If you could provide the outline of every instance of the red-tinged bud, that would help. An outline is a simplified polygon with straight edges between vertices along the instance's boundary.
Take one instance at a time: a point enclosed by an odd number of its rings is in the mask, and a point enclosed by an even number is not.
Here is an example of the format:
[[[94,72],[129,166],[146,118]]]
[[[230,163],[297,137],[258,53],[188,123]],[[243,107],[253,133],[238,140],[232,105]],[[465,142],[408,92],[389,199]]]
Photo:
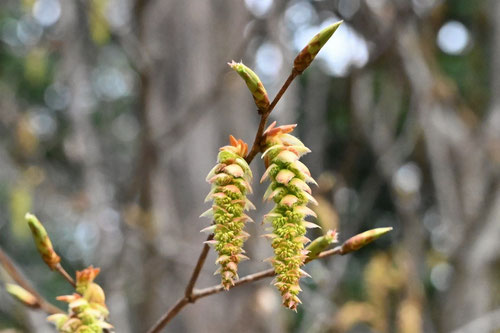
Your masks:
[[[385,228],[378,228],[369,230],[362,233],[354,236],[349,239],[342,245],[341,250],[341,254],[346,254],[351,252],[356,251],[372,242],[393,229],[392,227],[387,227]]]
[[[40,305],[36,297],[26,290],[20,286],[19,285],[7,283],[5,286],[7,292],[16,299],[22,303],[26,306],[33,308],[39,308]]]
[[[77,271],[76,274],[76,291],[81,294],[83,295],[85,292],[90,283],[92,283],[99,273],[100,272],[100,268],[95,268],[91,266],[81,271]]]
[[[270,102],[268,97],[267,92],[260,79],[253,71],[242,63],[237,63],[233,61],[227,64],[240,75],[244,80],[248,88],[252,94],[255,102],[259,110],[265,111],[269,108]]]
[[[26,221],[27,221],[31,231],[36,246],[40,254],[45,263],[53,270],[56,268],[60,261],[60,257],[56,253],[53,248],[52,243],[45,229],[42,224],[35,215],[28,213],[25,216]]]
[[[312,62],[320,50],[326,43],[333,34],[337,29],[344,21],[339,21],[325,28],[312,38],[309,42],[302,50],[297,56],[294,61],[294,68],[298,73],[302,73]]]

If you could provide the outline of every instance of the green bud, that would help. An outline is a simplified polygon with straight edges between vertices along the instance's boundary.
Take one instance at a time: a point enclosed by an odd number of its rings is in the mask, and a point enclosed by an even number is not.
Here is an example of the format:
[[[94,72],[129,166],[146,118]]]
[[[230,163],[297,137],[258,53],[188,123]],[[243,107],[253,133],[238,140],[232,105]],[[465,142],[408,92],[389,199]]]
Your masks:
[[[56,268],[60,261],[60,257],[56,253],[53,248],[51,241],[45,229],[42,224],[35,215],[28,213],[25,216],[26,221],[27,221],[31,231],[35,244],[45,263],[53,270]]]
[[[5,286],[6,290],[9,294],[28,307],[36,308],[40,307],[38,301],[35,296],[20,286],[19,285],[7,283]]]
[[[237,63],[233,61],[227,64],[238,73],[244,80],[248,88],[252,94],[256,105],[257,105],[258,109],[264,111],[268,109],[270,102],[268,97],[267,92],[258,76],[249,68],[242,63]]]
[[[372,242],[393,229],[392,227],[387,227],[385,228],[377,228],[366,231],[360,234],[354,236],[349,239],[342,245],[341,250],[341,254],[346,254],[351,252],[356,251]]]
[[[317,238],[309,244],[306,248],[306,250],[310,251],[308,253],[308,259],[306,260],[310,260],[314,259],[331,244],[335,242],[337,242],[337,234],[335,230],[328,230],[326,234],[323,236]]]
[[[320,50],[326,43],[333,34],[337,29],[344,21],[339,21],[325,28],[312,38],[309,42],[302,50],[297,56],[294,61],[294,68],[298,73],[302,73],[312,62]]]

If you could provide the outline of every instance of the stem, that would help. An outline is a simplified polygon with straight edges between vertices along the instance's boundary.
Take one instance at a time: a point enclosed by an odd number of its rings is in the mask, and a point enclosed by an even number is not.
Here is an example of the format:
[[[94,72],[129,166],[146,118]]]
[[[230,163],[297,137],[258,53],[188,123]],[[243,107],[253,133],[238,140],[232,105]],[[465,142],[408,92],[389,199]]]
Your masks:
[[[38,307],[45,312],[50,314],[63,313],[63,311],[57,307],[53,305],[47,301],[34,289],[28,281],[18,269],[6,253],[0,248],[0,263],[16,283],[30,293],[37,299]]]
[[[148,330],[147,333],[155,333],[160,332],[161,329],[173,318],[180,312],[182,308],[188,304],[189,304],[189,300],[187,297],[183,297],[178,300],[175,305],[156,322],[153,326],[153,327]]]
[[[208,244],[205,243],[202,250],[200,254],[196,265],[194,269],[191,277],[185,290],[185,296],[188,300],[192,301],[193,290],[200,273],[208,254],[210,248]],[[209,241],[213,239],[214,235],[215,234],[211,234],[207,237],[207,241]]]
[[[245,159],[249,164],[257,154],[257,153],[261,151],[263,134],[266,126],[268,117],[275,107],[290,85],[297,75],[298,77],[299,73],[294,68],[285,82],[275,97],[267,110],[261,113],[261,117],[258,129],[251,149]]]
[[[246,276],[234,282],[234,285],[229,288],[231,289],[246,283],[257,281],[264,278],[274,276],[275,272],[273,268],[266,270],[262,271],[252,274]],[[192,297],[193,301],[195,301],[200,298],[224,291],[223,285],[218,285],[198,290],[195,291]]]
[[[74,280],[67,272],[62,266],[60,263],[58,265],[57,263],[56,269],[72,286],[76,288],[76,284]]]
[[[179,299],[174,306],[163,315],[146,333],[157,333],[161,331],[184,307],[190,303],[194,303],[197,299],[201,298],[224,291],[222,284],[194,291],[189,297],[185,296]],[[274,276],[275,273],[273,268],[248,275],[234,282],[234,285],[230,289],[234,288],[241,285],[260,280],[265,278]],[[342,255],[341,245],[334,248],[321,252],[317,257],[306,261],[307,262],[333,255]]]

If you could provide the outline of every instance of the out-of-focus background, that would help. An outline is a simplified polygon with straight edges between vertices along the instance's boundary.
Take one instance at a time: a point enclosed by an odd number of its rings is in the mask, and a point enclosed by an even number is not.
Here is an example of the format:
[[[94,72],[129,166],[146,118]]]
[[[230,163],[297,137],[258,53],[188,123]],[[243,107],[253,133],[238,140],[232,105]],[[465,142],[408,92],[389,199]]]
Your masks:
[[[227,143],[229,133],[252,143],[258,123],[255,107],[244,83],[225,63],[242,60],[259,74],[272,98],[287,76],[296,53],[323,27],[340,19],[345,20],[311,67],[294,82],[271,117],[280,124],[299,123],[296,133],[313,152],[304,159],[321,186],[314,193],[320,204],[317,210],[323,230],[338,228],[341,241],[366,229],[392,225],[395,231],[355,254],[312,262],[306,268],[313,278],[303,280],[302,306],[296,314],[281,307],[279,296],[267,279],[206,298],[186,308],[169,326],[171,332],[492,332],[500,330],[500,1],[380,0],[285,1],[281,0],[200,0],[178,1],[148,0],[2,0],[0,7],[0,244],[47,299],[72,291],[64,280],[45,266],[37,254],[23,216],[28,210],[39,215],[70,272],[93,264],[102,268],[98,281],[105,289],[112,322],[120,333],[143,332],[182,294],[205,237],[198,232],[211,221],[197,218],[209,205],[202,202],[210,186],[203,180],[215,162],[218,147]],[[0,291],[0,332],[52,332],[42,313],[28,310],[11,299],[2,287]],[[259,222],[247,227],[252,236],[245,247],[252,260],[240,264],[241,276],[270,266],[261,261],[272,253],[268,242],[259,236],[265,232]],[[217,284],[213,250],[202,272],[198,288]],[[260,203],[264,187],[255,182],[253,200],[260,208],[251,214],[257,222],[270,207]],[[258,158],[252,165],[257,181],[264,168]],[[0,280],[9,282],[9,277],[1,270]]]

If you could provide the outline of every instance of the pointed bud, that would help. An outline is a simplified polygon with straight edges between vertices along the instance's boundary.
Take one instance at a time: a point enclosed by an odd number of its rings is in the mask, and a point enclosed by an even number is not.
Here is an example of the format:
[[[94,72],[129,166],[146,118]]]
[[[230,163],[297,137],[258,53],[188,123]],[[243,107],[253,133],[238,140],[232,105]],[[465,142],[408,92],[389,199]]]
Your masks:
[[[25,216],[26,221],[27,221],[32,233],[33,238],[36,246],[44,261],[53,271],[60,262],[60,257],[56,253],[53,248],[51,241],[46,231],[41,222],[37,219],[35,215],[28,213]]]
[[[377,239],[383,235],[389,232],[394,229],[391,227],[387,227],[385,228],[377,228],[366,231],[360,234],[354,236],[349,239],[343,244],[341,249],[341,253],[344,254],[359,250],[361,248]]]
[[[253,96],[255,103],[259,110],[263,111],[267,110],[270,104],[267,92],[258,76],[249,68],[242,63],[237,63],[233,61],[227,64],[238,73],[244,80]]]
[[[325,28],[312,38],[309,42],[302,50],[294,60],[294,68],[298,73],[302,73],[312,62],[320,50],[326,43],[333,34],[337,29],[344,21],[339,21]]]
[[[335,230],[328,230],[326,234],[323,236],[317,238],[306,247],[306,251],[307,249],[309,251],[307,260],[309,261],[314,259],[331,244],[335,242],[337,242],[337,234]]]
[[[35,296],[20,286],[19,285],[7,283],[5,286],[6,290],[9,294],[28,307],[36,308],[40,307],[38,301]]]

